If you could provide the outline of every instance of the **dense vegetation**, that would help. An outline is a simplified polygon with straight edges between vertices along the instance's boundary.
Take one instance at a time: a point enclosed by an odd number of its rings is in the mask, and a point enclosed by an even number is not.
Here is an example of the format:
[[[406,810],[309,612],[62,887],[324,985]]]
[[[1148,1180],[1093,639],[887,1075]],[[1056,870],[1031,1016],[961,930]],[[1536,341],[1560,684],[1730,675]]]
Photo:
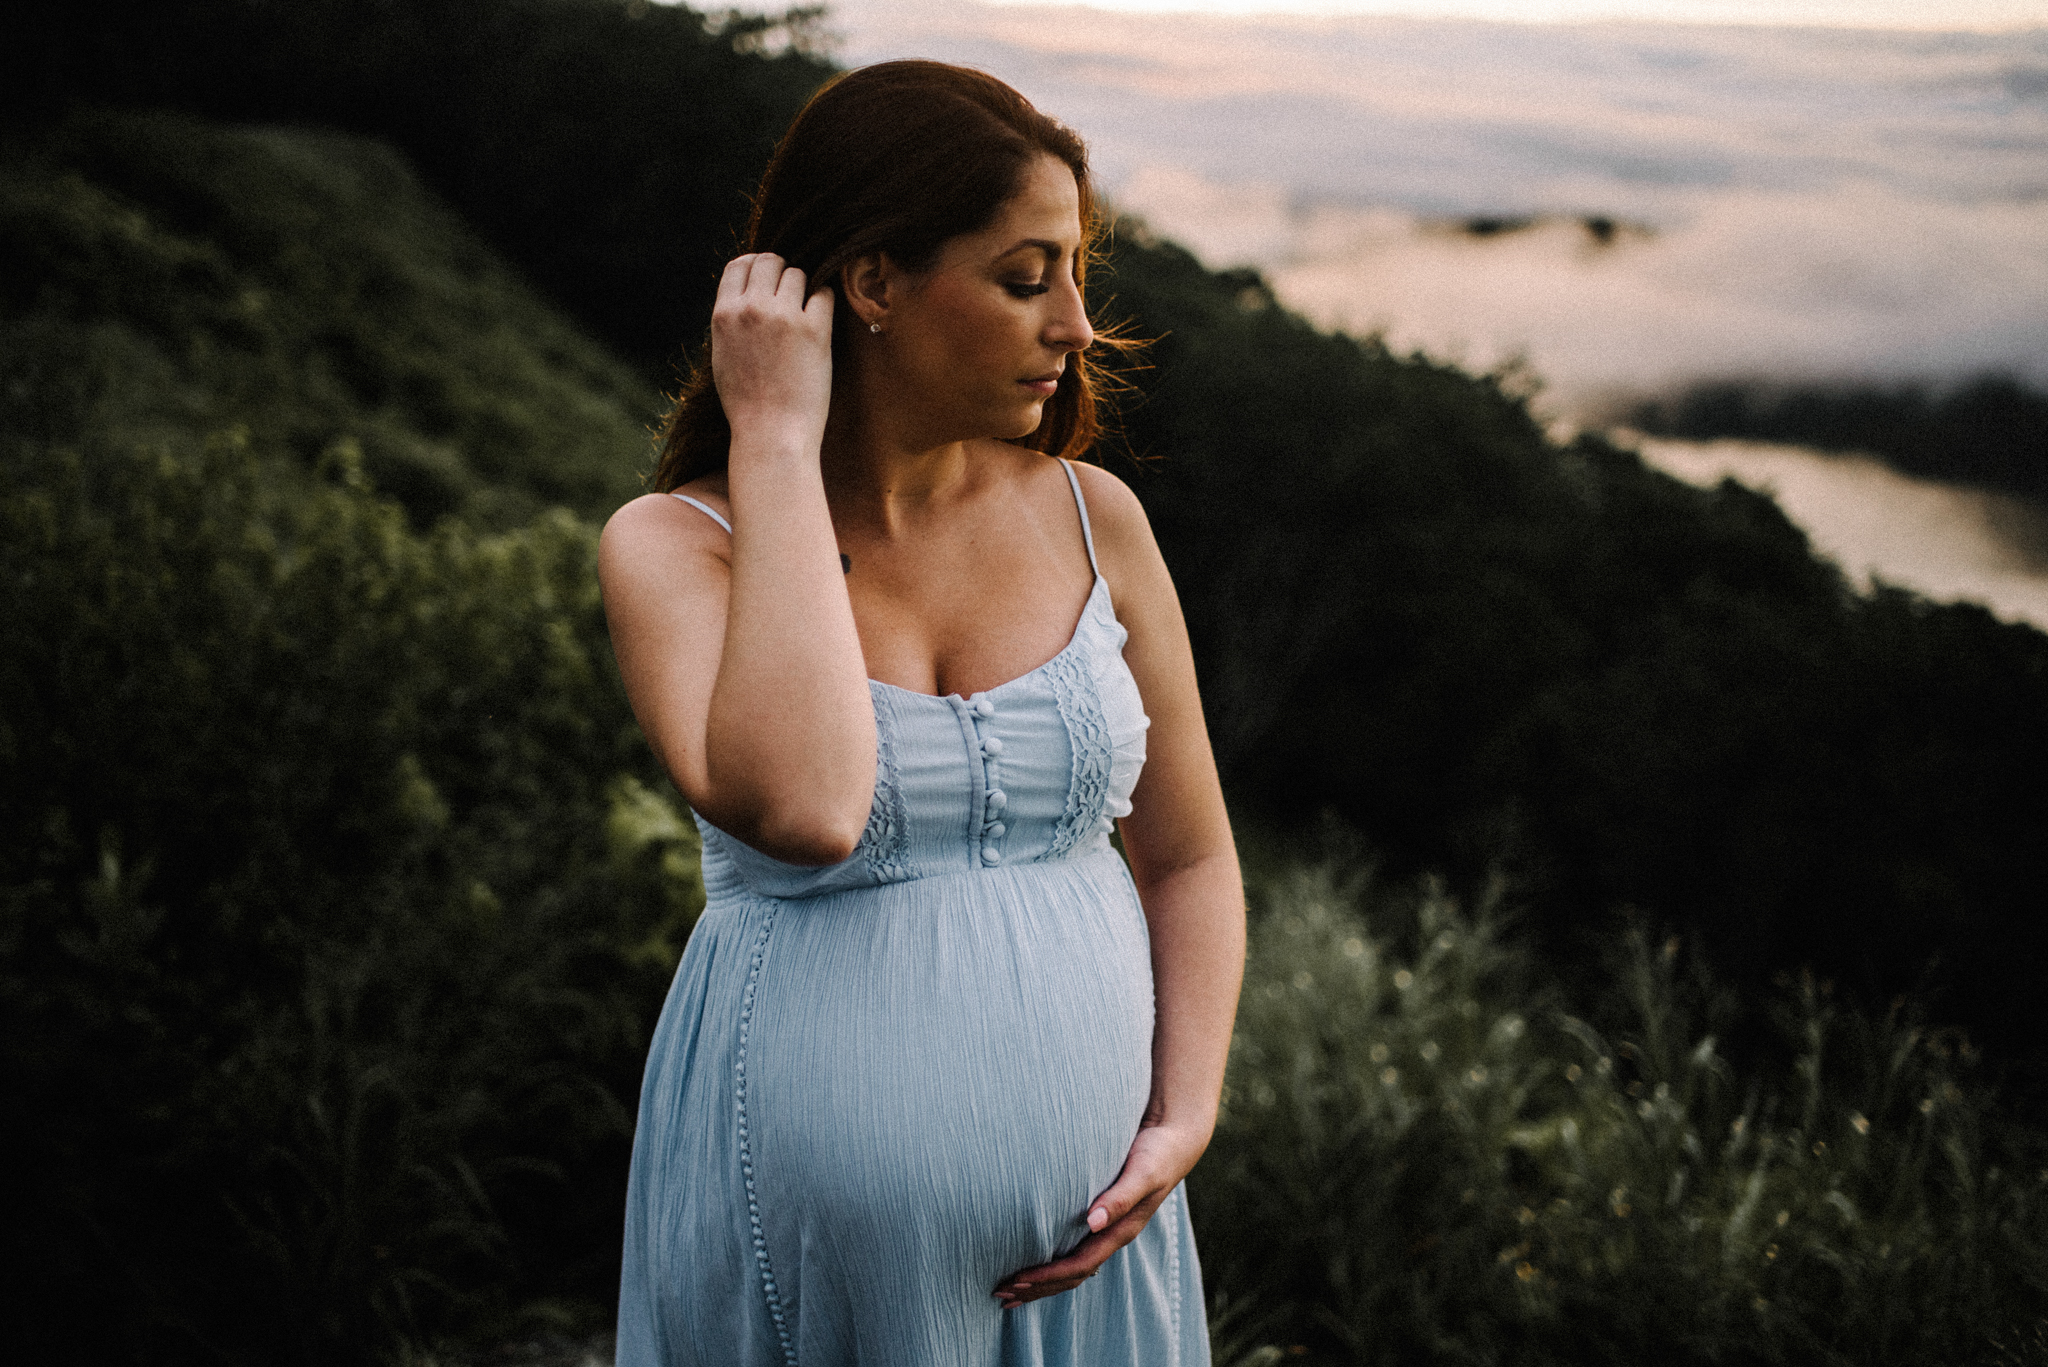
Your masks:
[[[0,111],[14,120],[45,119],[77,105],[174,108],[225,120],[337,127],[386,140],[401,149],[431,185],[547,295],[569,308],[595,337],[664,382],[681,340],[699,337],[708,320],[710,295],[769,149],[800,103],[830,70],[815,52],[815,10],[713,19],[689,8],[635,0],[223,0],[13,0],[0,50]]]
[[[1631,929],[1608,943],[1597,994],[1574,1002],[1505,928],[1498,890],[1470,914],[1431,885],[1402,891],[1378,884],[1353,863],[1296,856],[1254,864],[1251,960],[1218,1137],[1193,1182],[1219,1364],[1270,1367],[1286,1361],[1484,1364],[2022,1364],[2048,1358],[2041,1317],[2048,1292],[2048,1148],[1998,1121],[1968,1042],[1897,1009],[1881,1020],[1844,1011],[1809,976],[1786,984],[1768,999],[1786,1062],[1781,1069],[1731,1063],[1724,1033],[1737,1006],[1679,941]]]
[[[640,1051],[694,905],[693,834],[666,798],[618,689],[595,596],[593,525],[546,503],[616,499],[644,451],[648,394],[616,363],[536,302],[380,147],[328,136],[223,130],[178,119],[99,116],[16,149],[0,173],[0,235],[10,296],[0,335],[0,560],[8,604],[0,623],[0,1024],[4,1142],[27,1183],[5,1240],[11,1333],[40,1360],[345,1360],[391,1335],[549,1300],[599,1318],[614,1287],[618,1204]],[[373,491],[371,469],[394,475],[421,512],[457,508],[427,533]]]
[[[756,51],[767,28],[599,0],[323,0],[289,6],[201,0],[157,7],[33,7],[57,37],[9,49],[18,115],[0,142],[0,548],[0,1136],[33,1177],[3,1246],[26,1352],[141,1361],[335,1360],[545,1323],[589,1330],[609,1315],[627,1127],[647,1030],[699,897],[688,820],[644,753],[614,676],[590,572],[595,526],[646,465],[656,377],[697,316],[740,189],[820,63]],[[1518,1344],[1586,1344],[1608,1359],[1971,1361],[2041,1324],[2039,1163],[1988,1100],[2042,967],[2025,929],[2041,906],[2048,637],[1898,593],[1857,597],[1764,497],[1678,485],[1599,441],[1552,445],[1507,385],[1308,328],[1249,274],[1213,273],[1133,225],[1116,242],[1104,309],[1159,337],[1110,460],[1146,498],[1189,608],[1219,752],[1246,829],[1296,832],[1329,811],[1363,836],[1394,888],[1431,869],[1471,903],[1504,872],[1527,933],[1511,943],[1450,900],[1348,892],[1311,858],[1270,856],[1227,1121],[1196,1195],[1222,1338],[1255,1362],[1299,1343],[1321,1360],[1507,1361]],[[1986,1078],[1959,1036],[1792,995],[1818,1032],[1780,1037],[1756,988],[1805,963],[1876,1003],[1916,981],[1933,952],[1974,990],[1932,1007],[1991,1036]],[[1621,905],[1686,931],[1740,993],[1690,999],[1646,949],[1610,968]],[[192,109],[377,132],[402,147],[309,129],[223,126]],[[622,128],[647,133],[637,179],[607,159]],[[187,113],[109,112],[115,93]]]
[[[2034,1049],[2028,1003],[2043,967],[2030,932],[2048,887],[2044,800],[2030,776],[2048,769],[2048,637],[1967,606],[1937,607],[1898,590],[1858,597],[1768,498],[1730,483],[1706,492],[1674,481],[1595,437],[1559,450],[1501,385],[1312,328],[1279,308],[1256,278],[1206,272],[1176,247],[1124,240],[1116,253],[1115,304],[1163,336],[1126,429],[1132,449],[1157,463],[1135,474],[1190,613],[1213,735],[1239,811],[1287,828],[1328,809],[1366,833],[1399,876],[1435,869],[1469,890],[1507,870],[1562,964],[1573,962],[1573,937],[1630,904],[1700,934],[1710,954],[1747,986],[1803,963],[1878,1004],[1907,989],[1969,983],[1969,993],[1939,1000],[2011,1055]]]
[[[253,129],[229,136],[189,119],[84,112],[40,136],[9,139],[0,185],[0,308],[5,311],[16,434],[83,430],[129,438],[240,427],[261,447],[312,465],[352,450],[375,486],[403,503],[422,527],[451,512],[481,526],[512,527],[556,503],[598,514],[633,495],[658,397],[645,382],[545,305],[442,205],[423,195],[406,163],[383,146],[331,135]]]
[[[1695,385],[1670,398],[1640,402],[1620,416],[1644,432],[1694,438],[1728,437],[1802,444],[1828,450],[1874,454],[1905,473],[2048,501],[2048,395],[2007,376],[1989,375],[1944,390],[1916,384],[1887,386],[1867,384],[1791,385],[1728,381]]]

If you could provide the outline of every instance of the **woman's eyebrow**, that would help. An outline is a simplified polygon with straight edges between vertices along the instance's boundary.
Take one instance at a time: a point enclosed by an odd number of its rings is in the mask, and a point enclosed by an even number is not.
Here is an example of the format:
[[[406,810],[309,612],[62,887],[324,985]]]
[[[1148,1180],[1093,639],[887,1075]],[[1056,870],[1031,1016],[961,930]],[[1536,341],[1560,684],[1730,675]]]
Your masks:
[[[1024,239],[1001,252],[996,259],[1000,260],[1023,250],[1035,248],[1044,254],[1048,260],[1056,261],[1064,254],[1066,249],[1062,244],[1046,239]]]

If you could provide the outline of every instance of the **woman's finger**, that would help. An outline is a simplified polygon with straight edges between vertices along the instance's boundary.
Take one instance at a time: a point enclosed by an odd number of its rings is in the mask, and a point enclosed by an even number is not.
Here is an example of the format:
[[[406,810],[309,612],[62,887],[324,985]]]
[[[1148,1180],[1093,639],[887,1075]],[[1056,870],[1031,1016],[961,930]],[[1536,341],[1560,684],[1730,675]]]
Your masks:
[[[997,1286],[994,1294],[1007,1305],[1038,1299],[1068,1291],[1096,1273],[1104,1262],[1140,1234],[1166,1195],[1165,1188],[1144,1195],[1121,1218],[1101,1231],[1089,1235],[1068,1254],[1052,1262],[1018,1272]]]
[[[727,263],[722,274],[717,293],[721,301],[744,291],[754,255],[746,254],[734,258]]]
[[[1135,1230],[1127,1237],[1119,1239],[1115,1230],[1089,1236],[1065,1256],[1052,1262],[1015,1274],[1001,1289],[1049,1294],[1047,1289],[1062,1283],[1077,1283],[1093,1275],[1103,1263],[1135,1235]]]
[[[748,291],[773,296],[783,272],[783,261],[777,254],[764,252],[755,254],[750,258],[746,286]]]
[[[835,306],[835,291],[830,288],[820,288],[806,299],[803,306],[803,312],[812,323],[822,327],[825,336],[830,337],[830,328]]]
[[[1154,1173],[1138,1169],[1134,1163],[1128,1163],[1115,1182],[1092,1202],[1086,1216],[1086,1222],[1091,1231],[1101,1232],[1122,1219],[1145,1198],[1160,1189],[1160,1182]]]

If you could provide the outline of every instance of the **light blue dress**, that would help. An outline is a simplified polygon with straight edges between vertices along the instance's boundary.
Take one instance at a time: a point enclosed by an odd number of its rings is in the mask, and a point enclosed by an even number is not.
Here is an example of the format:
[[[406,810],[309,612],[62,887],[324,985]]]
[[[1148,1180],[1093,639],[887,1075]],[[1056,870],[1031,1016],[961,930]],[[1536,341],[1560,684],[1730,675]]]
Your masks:
[[[700,820],[707,899],[657,1024],[645,1073],[628,1198],[618,1338],[619,1367],[1203,1367],[1209,1360],[1199,1269],[1183,1190],[1173,1192],[1142,1233],[1075,1291],[1005,1311],[990,1293],[1002,1277],[1061,1255],[1084,1237],[1087,1204],[1116,1179],[1148,1100],[1154,1010],[1147,929],[1133,884],[1107,837],[1139,778],[1148,720],[1121,651],[1125,638],[1099,571],[1070,643],[1048,663],[980,695],[935,697],[871,681],[880,752],[870,821],[853,856],[825,869],[780,863]],[[1085,503],[1068,467],[1092,563]]]

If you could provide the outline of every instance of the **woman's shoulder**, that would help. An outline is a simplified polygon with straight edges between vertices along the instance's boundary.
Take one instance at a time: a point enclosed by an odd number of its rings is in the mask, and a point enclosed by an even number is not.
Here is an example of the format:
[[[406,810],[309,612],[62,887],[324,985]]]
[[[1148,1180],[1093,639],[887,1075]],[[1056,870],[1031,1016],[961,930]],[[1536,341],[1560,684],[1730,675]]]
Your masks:
[[[1158,557],[1156,545],[1142,501],[1128,483],[1107,469],[1086,461],[1069,462],[1084,497],[1098,555],[1109,563],[1135,556],[1150,559]]]
[[[631,532],[647,526],[692,525],[722,520],[729,525],[731,516],[726,478],[722,471],[700,477],[670,491],[657,491],[641,495],[620,506],[606,523],[606,535],[612,535],[615,528],[623,532]]]
[[[649,492],[621,505],[607,521],[600,539],[600,572],[640,564],[672,567],[677,552],[695,552],[723,561],[730,556],[730,537],[725,525],[731,520],[723,474],[701,478],[670,492]],[[686,495],[701,506],[693,506],[677,495]]]

